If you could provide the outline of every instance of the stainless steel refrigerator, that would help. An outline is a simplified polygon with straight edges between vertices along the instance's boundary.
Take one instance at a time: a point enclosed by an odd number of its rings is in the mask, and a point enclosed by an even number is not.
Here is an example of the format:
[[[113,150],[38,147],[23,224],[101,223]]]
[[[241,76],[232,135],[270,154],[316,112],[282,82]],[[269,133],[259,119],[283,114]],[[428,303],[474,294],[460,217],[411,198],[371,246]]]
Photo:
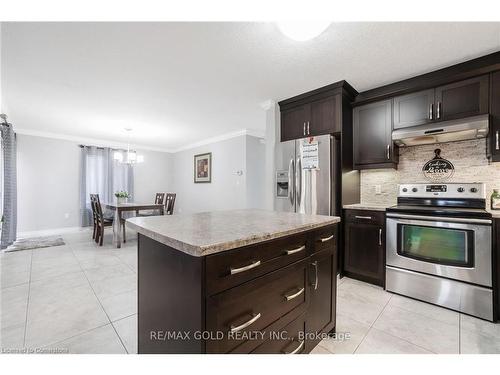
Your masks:
[[[276,158],[275,207],[276,211],[329,215],[337,215],[339,210],[337,206],[339,165],[339,148],[338,141],[333,135],[322,135],[324,136],[313,137],[278,143]]]

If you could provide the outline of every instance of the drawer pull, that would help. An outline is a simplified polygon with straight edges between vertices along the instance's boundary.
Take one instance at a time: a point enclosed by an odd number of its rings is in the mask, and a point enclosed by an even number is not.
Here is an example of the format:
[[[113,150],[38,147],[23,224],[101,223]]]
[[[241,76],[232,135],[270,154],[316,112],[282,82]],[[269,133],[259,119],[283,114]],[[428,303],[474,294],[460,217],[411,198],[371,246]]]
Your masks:
[[[239,332],[240,331],[246,328],[255,322],[261,317],[261,313],[257,313],[259,314],[254,315],[251,319],[240,325],[236,326],[231,325],[230,328],[231,333]]]
[[[297,348],[290,352],[283,351],[285,352],[282,353],[287,354],[296,354],[298,353],[303,349],[305,341],[303,340],[302,340]]]
[[[325,238],[321,238],[320,241],[323,243],[331,240],[335,237],[334,236],[333,234]]]
[[[358,219],[372,220],[372,217],[370,216],[357,216],[356,214],[355,218]]]
[[[248,265],[238,268],[230,268],[230,274],[232,275],[246,271],[254,268],[260,265],[261,264],[260,259],[259,261],[255,261]]]
[[[286,301],[289,301],[301,295],[305,290],[305,288],[301,288],[300,290],[293,294],[287,295],[284,296]]]
[[[314,286],[314,290],[317,290],[319,285],[318,274],[318,262],[316,261],[311,263],[315,270],[315,280],[313,286]]]
[[[305,250],[305,245],[304,245],[300,246],[301,247],[295,249],[287,250],[285,252],[286,255],[291,255],[302,251]]]

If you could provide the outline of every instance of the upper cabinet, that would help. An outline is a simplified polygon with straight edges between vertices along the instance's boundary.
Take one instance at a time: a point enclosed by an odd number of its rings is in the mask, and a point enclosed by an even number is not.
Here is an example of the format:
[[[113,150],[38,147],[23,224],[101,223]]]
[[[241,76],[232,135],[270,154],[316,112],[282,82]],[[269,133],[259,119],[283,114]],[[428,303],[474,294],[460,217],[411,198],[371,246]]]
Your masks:
[[[494,162],[500,162],[500,71],[491,74],[491,83],[490,110],[490,132],[489,145],[488,143],[491,159]]]
[[[489,87],[489,79],[488,75],[482,76],[438,87],[435,90],[435,116],[436,120],[450,120],[488,113]]]
[[[425,124],[434,121],[434,89],[431,89],[396,97],[394,99],[394,112],[393,116],[394,128],[395,129]]]
[[[354,169],[383,168],[394,168],[398,160],[398,151],[392,141],[392,101],[391,99],[356,107],[353,112]]]
[[[340,118],[339,120],[340,108],[338,102],[340,102],[339,95],[335,95],[327,98],[306,103],[289,109],[285,109],[281,111],[281,141],[291,140],[301,138],[339,132],[341,127]]]
[[[394,129],[402,128],[425,124],[433,122],[456,119],[488,113],[489,83],[489,79],[488,74],[470,79],[449,84],[430,89],[396,97],[394,99]]]
[[[343,110],[344,100],[348,103],[353,100],[356,93],[346,82],[342,81],[337,83],[279,102],[281,117],[281,142],[295,139],[342,132],[343,123],[346,115]],[[349,112],[351,111],[349,104]]]

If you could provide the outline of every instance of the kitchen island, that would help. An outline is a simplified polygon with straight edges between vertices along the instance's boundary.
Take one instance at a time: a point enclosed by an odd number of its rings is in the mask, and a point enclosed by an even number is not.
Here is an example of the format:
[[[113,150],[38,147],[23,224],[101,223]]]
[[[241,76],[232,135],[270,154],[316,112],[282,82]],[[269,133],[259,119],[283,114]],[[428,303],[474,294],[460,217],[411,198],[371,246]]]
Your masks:
[[[337,225],[339,217],[285,213],[261,210],[232,210],[185,215],[137,217],[127,220],[127,226],[138,232],[138,353],[307,353],[326,335],[335,329],[337,250]]]

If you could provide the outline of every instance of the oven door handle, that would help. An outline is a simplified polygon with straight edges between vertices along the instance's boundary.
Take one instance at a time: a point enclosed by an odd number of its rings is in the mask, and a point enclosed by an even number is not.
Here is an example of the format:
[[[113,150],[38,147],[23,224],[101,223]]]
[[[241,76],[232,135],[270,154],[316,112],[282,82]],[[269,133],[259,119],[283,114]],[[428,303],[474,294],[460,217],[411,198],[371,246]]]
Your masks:
[[[386,216],[388,218],[397,218],[413,220],[428,220],[437,221],[458,223],[475,224],[486,224],[491,225],[493,220],[487,219],[463,218],[449,217],[430,216],[414,215],[403,214],[393,213],[387,213]]]

